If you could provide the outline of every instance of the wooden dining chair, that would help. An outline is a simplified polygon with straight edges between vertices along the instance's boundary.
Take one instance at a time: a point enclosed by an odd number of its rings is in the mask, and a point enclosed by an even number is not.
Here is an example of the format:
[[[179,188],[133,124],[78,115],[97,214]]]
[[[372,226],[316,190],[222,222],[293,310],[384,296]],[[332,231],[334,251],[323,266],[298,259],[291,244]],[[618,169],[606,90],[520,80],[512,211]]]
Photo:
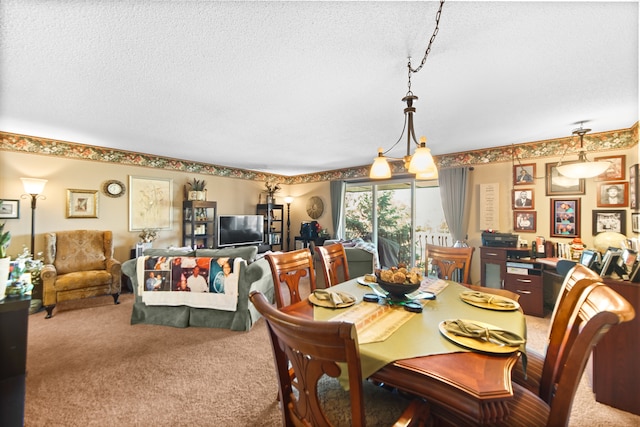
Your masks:
[[[559,342],[550,343],[549,348],[554,347],[553,353],[547,352],[544,362],[540,393],[537,394],[518,384],[512,384],[514,396],[508,403],[509,417],[503,421],[494,423],[490,425],[515,427],[520,426],[568,426],[573,400],[587,362],[593,348],[610,328],[618,324],[632,320],[636,316],[633,306],[616,292],[601,282],[591,282],[579,296],[578,301],[569,315],[569,326]],[[443,408],[432,405],[430,409],[433,418],[438,421],[433,424],[448,426],[466,426],[471,425],[466,419]],[[566,313],[560,309],[556,317],[556,321]],[[575,285],[584,282],[582,278]],[[567,301],[570,297],[576,293],[567,295]]]
[[[470,271],[472,255],[475,249],[474,247],[447,247],[430,244],[426,244],[426,255],[424,259],[431,260],[431,265],[437,269],[439,278],[446,280],[452,280],[461,283],[470,284]]]
[[[266,321],[272,347],[279,387],[279,397],[284,426],[304,426],[325,427],[341,425],[364,426],[368,424],[374,426],[390,425],[399,426],[424,425],[427,408],[423,401],[418,399],[410,400],[376,386],[367,381],[363,383],[357,335],[354,323],[316,321],[292,316],[274,308],[261,292],[253,291],[250,295],[250,300]],[[328,384],[337,384],[337,379],[343,370],[347,370],[349,391],[340,399],[325,397],[323,393]],[[295,376],[289,374],[289,363],[293,368]]]
[[[573,312],[576,306],[583,298],[582,294],[590,292],[590,287],[597,285],[603,280],[597,273],[580,264],[576,264],[566,275],[558,295],[550,321],[550,327],[545,348],[545,355],[531,349],[527,349],[527,360],[526,375],[521,359],[512,370],[512,380],[522,386],[537,394],[541,393],[541,384],[545,376],[543,372],[544,362],[547,357],[555,358],[560,344],[563,339],[567,329],[576,326],[571,324]],[[543,387],[544,393],[549,393],[549,383]]]
[[[314,292],[316,289],[316,281],[312,255],[308,248],[294,250],[296,251],[272,253],[265,255],[271,269],[274,284],[277,308],[282,308],[293,303],[301,301],[300,289],[301,279],[308,276],[309,286],[309,292]],[[288,290],[288,294],[284,293]]]
[[[350,280],[349,272],[346,254],[344,246],[340,243],[336,243],[325,246],[317,246],[315,249],[319,256],[318,259],[321,265],[325,281],[326,287],[330,287],[343,282]]]

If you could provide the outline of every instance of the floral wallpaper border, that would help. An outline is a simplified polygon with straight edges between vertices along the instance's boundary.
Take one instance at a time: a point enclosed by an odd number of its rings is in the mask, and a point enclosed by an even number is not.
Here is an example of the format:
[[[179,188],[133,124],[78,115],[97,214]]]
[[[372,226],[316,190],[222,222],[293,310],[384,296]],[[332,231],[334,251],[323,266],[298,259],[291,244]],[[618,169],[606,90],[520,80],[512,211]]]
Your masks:
[[[154,155],[100,147],[0,131],[0,150],[31,153],[35,154],[146,167],[257,181],[273,181],[285,184],[297,184],[324,181],[367,178],[370,165],[294,176],[275,175],[262,172],[164,157]],[[557,156],[563,153],[570,156],[576,153],[578,146],[574,137],[554,139],[443,155],[434,157],[439,169],[465,165],[469,166],[511,161],[516,158],[523,160]],[[584,146],[587,151],[604,151],[629,148],[638,143],[638,121],[631,128],[584,135]],[[392,173],[399,175],[406,173],[401,162],[392,162]]]

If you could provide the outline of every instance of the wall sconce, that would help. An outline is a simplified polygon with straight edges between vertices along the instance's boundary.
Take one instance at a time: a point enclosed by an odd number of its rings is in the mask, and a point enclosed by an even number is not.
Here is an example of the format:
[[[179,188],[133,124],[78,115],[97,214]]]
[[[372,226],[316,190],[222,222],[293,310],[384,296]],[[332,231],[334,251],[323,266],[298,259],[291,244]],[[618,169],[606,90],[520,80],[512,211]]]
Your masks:
[[[32,257],[35,257],[34,245],[35,229],[35,216],[36,202],[38,198],[45,200],[47,198],[41,194],[48,180],[43,179],[29,178],[21,178],[24,188],[24,189],[27,194],[23,194],[20,198],[26,198],[30,195],[31,199],[32,219],[31,224],[31,253]]]
[[[290,205],[293,201],[293,197],[291,196],[286,196],[285,198],[285,202],[287,205],[287,251],[290,251]]]

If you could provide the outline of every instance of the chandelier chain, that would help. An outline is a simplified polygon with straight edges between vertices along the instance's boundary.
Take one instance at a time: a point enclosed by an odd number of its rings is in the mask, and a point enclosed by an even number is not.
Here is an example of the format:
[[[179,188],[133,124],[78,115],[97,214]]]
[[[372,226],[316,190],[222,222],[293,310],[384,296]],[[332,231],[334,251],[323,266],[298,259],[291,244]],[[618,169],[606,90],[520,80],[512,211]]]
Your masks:
[[[445,0],[441,0],[439,8],[436,14],[436,25],[433,32],[424,55],[421,62],[419,66],[415,69],[411,67],[411,59],[409,56],[408,67],[408,86],[409,94],[411,91],[411,74],[419,72],[423,67],[429,54],[431,50],[432,45],[439,31],[439,24],[442,10]]]

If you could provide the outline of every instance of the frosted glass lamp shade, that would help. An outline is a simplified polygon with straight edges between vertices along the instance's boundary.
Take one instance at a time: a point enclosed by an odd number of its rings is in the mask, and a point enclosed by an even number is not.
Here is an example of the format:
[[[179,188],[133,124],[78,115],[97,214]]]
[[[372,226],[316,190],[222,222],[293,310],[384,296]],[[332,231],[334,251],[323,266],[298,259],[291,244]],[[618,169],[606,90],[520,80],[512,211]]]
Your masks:
[[[22,180],[25,192],[29,194],[34,194],[36,195],[41,194],[48,180],[43,179],[29,178],[19,178]]]

